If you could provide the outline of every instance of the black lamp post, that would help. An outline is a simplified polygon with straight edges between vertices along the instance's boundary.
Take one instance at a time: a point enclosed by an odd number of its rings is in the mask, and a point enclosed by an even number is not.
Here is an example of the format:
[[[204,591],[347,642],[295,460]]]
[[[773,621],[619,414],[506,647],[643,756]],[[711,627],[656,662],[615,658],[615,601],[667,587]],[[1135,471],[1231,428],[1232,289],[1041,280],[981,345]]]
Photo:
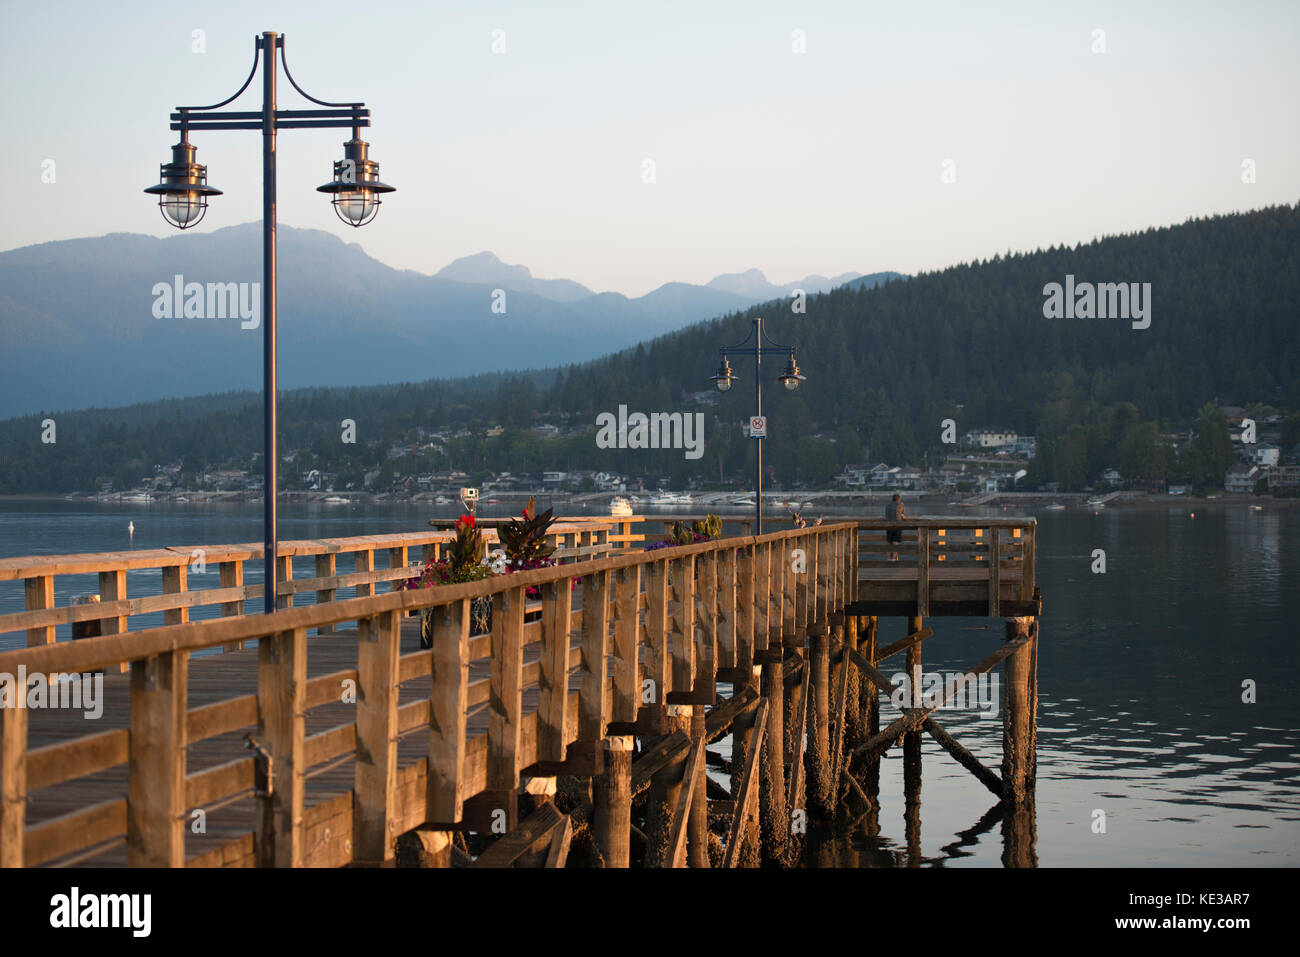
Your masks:
[[[739,344],[720,348],[721,359],[717,373],[711,377],[718,391],[725,392],[731,388],[736,379],[728,360],[728,355],[743,355],[752,356],[756,359],[755,382],[755,416],[762,416],[762,387],[761,364],[763,355],[788,354],[788,362],[779,379],[788,391],[796,391],[806,377],[801,374],[795,360],[795,351],[793,347],[779,345],[762,333],[762,317],[754,317],[751,334]],[[756,534],[762,534],[762,436],[757,436],[756,457]],[[751,347],[747,345],[751,339],[755,342]],[[762,345],[765,339],[770,346]]]
[[[255,60],[247,80],[233,96],[211,106],[179,107],[171,116],[170,129],[180,131],[180,142],[173,147],[173,162],[161,166],[160,182],[144,191],[159,196],[159,206],[167,222],[183,230],[197,224],[205,216],[208,196],[221,195],[221,191],[207,185],[206,167],[195,163],[196,148],[189,143],[189,130],[261,130],[263,146],[263,220],[264,440],[264,541],[265,613],[276,611],[277,492],[276,387],[276,135],[280,129],[332,128],[351,129],[353,138],[344,144],[344,159],[334,163],[334,180],[317,189],[333,196],[334,209],[343,222],[359,227],[375,218],[380,194],[395,190],[378,179],[378,164],[367,157],[368,144],[359,139],[360,128],[370,126],[369,111],[362,103],[330,103],[310,96],[295,83],[286,64],[284,37],[268,31],[255,39]],[[276,104],[276,49],[280,51],[280,63],[291,86],[308,101],[326,109],[306,110],[278,110]],[[259,112],[217,111],[242,95],[255,77],[260,61],[263,67],[263,106]]]

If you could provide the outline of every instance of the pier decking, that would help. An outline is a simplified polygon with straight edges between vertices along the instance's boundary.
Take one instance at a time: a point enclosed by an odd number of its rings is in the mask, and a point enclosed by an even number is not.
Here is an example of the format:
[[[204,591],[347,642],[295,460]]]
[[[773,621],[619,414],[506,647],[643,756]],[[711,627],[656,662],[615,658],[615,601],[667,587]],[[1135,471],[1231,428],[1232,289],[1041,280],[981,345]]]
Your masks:
[[[242,565],[260,546],[202,548],[221,570],[222,589],[186,591],[193,550],[5,560],[0,578],[24,579],[30,611],[0,617],[0,629],[26,632],[29,648],[0,653],[0,675],[104,672],[102,718],[88,722],[76,708],[0,707],[0,865],[327,866],[392,863],[403,840],[429,865],[469,864],[467,831],[480,836],[476,865],[564,864],[571,847],[583,846],[583,861],[613,866],[790,863],[800,850],[796,818],[828,823],[848,802],[873,800],[880,753],[900,741],[919,766],[919,734],[926,731],[1019,815],[1032,817],[1038,595],[1034,583],[1034,521],[947,519],[834,523],[648,552],[632,551],[634,520],[564,521],[553,528],[565,565],[444,588],[374,594],[377,585],[407,576],[411,548],[434,556],[446,532],[291,543],[279,569],[281,606],[274,616],[241,613],[238,603],[261,591],[242,586]],[[919,669],[926,615],[1004,616],[1007,638],[971,671],[976,675],[1006,662],[1004,760],[1000,775],[982,765],[934,720],[941,701],[917,701],[885,729],[878,728],[878,696],[895,690],[877,666],[896,653]],[[99,605],[54,605],[55,576],[91,573],[110,586]],[[705,778],[709,742],[731,735],[730,789]],[[127,598],[126,563],[160,570],[161,594]],[[908,638],[878,649],[877,618],[907,616]],[[57,626],[98,621],[102,636],[54,643]],[[169,623],[132,632],[131,617],[161,612]],[[419,648],[420,615],[433,618],[433,649]],[[292,558],[313,558],[316,577],[294,579]],[[492,605],[491,626],[481,630],[473,605]],[[886,528],[904,529],[902,544],[885,543]],[[352,554],[353,572],[338,572],[338,554]],[[293,608],[293,595],[306,593],[318,603]],[[188,622],[192,608],[223,616]],[[389,568],[374,568],[374,551],[389,554]]]

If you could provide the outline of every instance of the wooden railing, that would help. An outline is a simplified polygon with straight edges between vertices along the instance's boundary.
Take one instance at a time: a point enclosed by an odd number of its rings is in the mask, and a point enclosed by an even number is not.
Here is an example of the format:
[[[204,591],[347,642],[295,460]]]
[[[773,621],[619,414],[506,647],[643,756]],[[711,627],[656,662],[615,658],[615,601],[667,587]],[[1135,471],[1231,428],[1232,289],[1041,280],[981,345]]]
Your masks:
[[[1010,614],[1028,614],[1023,605],[1033,602],[1036,588],[1036,520],[1032,518],[988,519],[941,518],[905,519],[899,522],[859,520],[860,578],[872,582],[873,597],[890,601],[904,597],[915,602],[915,615],[928,617],[933,600],[969,603],[972,595],[987,600],[989,617],[1000,617],[1008,606]],[[887,542],[888,531],[900,531],[902,542]]]
[[[0,581],[24,581],[26,611],[0,615],[0,634],[25,631],[28,646],[54,643],[59,625],[80,626],[99,636],[130,631],[132,617],[161,613],[165,624],[189,622],[193,609],[218,609],[222,618],[262,610],[263,584],[244,585],[244,562],[262,559],[261,543],[160,548],[126,552],[0,558]],[[293,607],[295,596],[312,594],[318,605],[345,597],[375,595],[377,585],[388,583],[390,590],[414,573],[412,561],[438,560],[452,535],[447,530],[278,542],[276,596],[279,609]],[[547,541],[557,548],[556,557],[564,564],[609,553],[618,547],[610,541],[611,522],[601,519],[559,520],[551,529]],[[97,601],[83,604],[56,603],[56,580],[78,575],[97,575]],[[156,571],[160,577],[160,593],[128,597],[127,572]],[[194,590],[191,572],[202,569],[206,578],[215,569],[220,587]],[[300,566],[311,559],[313,576],[295,578],[295,558]],[[495,530],[487,529],[483,536],[490,550],[497,540]],[[352,566],[350,572],[339,570],[339,557]]]
[[[0,707],[0,866],[33,866],[81,858],[124,841],[131,866],[202,866],[237,864],[330,866],[392,859],[395,838],[424,823],[451,827],[469,819],[472,799],[486,794],[512,817],[521,775],[539,764],[591,759],[603,738],[650,725],[672,704],[717,704],[716,685],[803,641],[809,625],[852,602],[857,581],[857,530],[852,522],[592,559],[465,584],[348,598],[261,614],[188,622],[0,653],[0,674],[81,674],[130,665],[129,705],[104,715],[99,733],[72,736],[29,750],[27,708]],[[256,677],[245,693],[193,707],[189,696],[190,674],[215,663],[189,662],[193,653],[258,641]],[[191,813],[247,799],[257,802],[251,829],[199,853],[189,853]],[[326,630],[357,621],[355,667],[308,679],[309,629]],[[352,788],[305,803],[308,776],[340,760],[353,763]],[[51,813],[43,795],[106,772],[120,783],[83,792],[97,797]],[[414,611],[433,615],[433,649],[401,654],[401,618]],[[339,687],[350,682],[356,689],[350,720],[307,735],[307,720],[317,708],[340,706]],[[196,743],[229,741],[226,758],[194,771],[188,759]],[[490,633],[472,633],[471,603],[486,598],[494,604]],[[399,738],[427,734],[426,754],[399,767]],[[469,733],[470,713],[486,710],[486,732]],[[398,686],[427,675],[425,692]],[[471,665],[486,662],[488,674],[470,681]],[[235,736],[250,734],[251,756]],[[525,612],[537,608],[541,617],[526,624]],[[32,728],[49,715],[32,711]],[[525,692],[536,704],[525,712]]]

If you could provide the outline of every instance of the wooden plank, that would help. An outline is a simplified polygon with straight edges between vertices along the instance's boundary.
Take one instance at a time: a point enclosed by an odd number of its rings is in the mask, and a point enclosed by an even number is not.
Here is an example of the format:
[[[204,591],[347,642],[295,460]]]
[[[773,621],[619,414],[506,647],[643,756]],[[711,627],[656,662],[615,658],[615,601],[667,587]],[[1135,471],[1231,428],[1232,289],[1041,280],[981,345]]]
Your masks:
[[[670,684],[668,630],[670,626],[669,621],[668,561],[661,558],[646,565],[644,571],[647,602],[646,623],[646,638],[648,647],[643,678],[650,682],[648,690],[652,702],[658,707],[663,707]]]
[[[127,861],[131,867],[180,867],[184,865],[185,825],[186,726],[188,673],[188,652],[171,652],[132,662],[130,670],[130,719],[127,833]]]
[[[192,709],[188,712],[186,737],[188,742],[193,743],[238,729],[256,724],[258,719],[258,708],[256,694],[251,694]]]
[[[263,866],[302,867],[304,858],[303,831],[306,760],[305,727],[307,672],[306,628],[277,633],[258,642],[258,720],[257,739],[271,755],[270,795],[258,797],[262,825],[260,848]]]
[[[508,867],[535,844],[561,826],[568,816],[561,814],[552,801],[546,801],[514,829],[501,837],[476,858],[470,866],[477,868],[493,868]]]
[[[780,604],[779,618],[782,643],[787,646],[802,644],[801,621],[806,625],[809,591],[809,577],[806,571],[815,568],[815,537],[786,538],[782,544],[781,578],[777,577],[774,569],[772,586]],[[807,570],[797,571],[801,566]]]
[[[398,693],[396,681],[400,643],[400,618],[397,612],[391,611],[360,620],[358,641],[357,750],[354,779],[354,855],[358,862],[376,864],[393,859],[395,851],[396,830],[394,807],[397,764],[397,715]]]
[[[44,575],[25,579],[25,608],[29,610],[49,609],[54,607],[53,575]],[[53,644],[56,639],[56,627],[46,626],[27,629],[27,647],[45,644]]]
[[[166,566],[161,569],[162,579],[162,590],[164,594],[181,594],[187,592],[188,565]],[[179,624],[189,620],[188,607],[182,606],[164,611],[164,624]]]
[[[6,702],[0,709],[0,868],[24,867],[27,790],[27,765],[28,713],[25,707],[10,706],[11,702]],[[15,693],[25,693],[25,689],[15,689]]]
[[[128,728],[121,728],[28,750],[26,754],[25,769],[27,790],[33,791],[125,763],[130,760]],[[25,719],[26,709],[0,708],[0,716],[21,711]]]
[[[604,737],[609,708],[609,697],[606,679],[606,657],[608,653],[609,573],[602,571],[582,577],[582,593],[581,654],[579,670],[580,696],[578,739],[585,742],[594,742]]]
[[[610,720],[618,722],[632,722],[636,720],[640,691],[638,677],[639,655],[639,613],[637,608],[641,584],[641,565],[619,569],[615,574],[614,671],[614,693]]]
[[[926,731],[960,764],[968,770],[991,791],[1000,798],[1003,796],[1003,783],[999,776],[984,765],[930,716],[922,723],[922,728]]]
[[[566,700],[567,694],[571,622],[572,590],[568,580],[541,585],[542,599],[542,644],[538,710],[540,719],[539,736],[539,759],[547,761],[565,761],[568,737]]]
[[[884,647],[877,652],[875,660],[878,665],[893,655],[910,647],[917,642],[925,639],[933,635],[932,629],[927,626],[918,632],[908,635],[903,638]]]
[[[109,800],[44,821],[28,829],[25,838],[23,867],[35,867],[85,848],[123,835],[127,831],[128,799],[119,798]]]
[[[522,705],[522,644],[525,591],[522,587],[499,592],[494,599],[492,630],[492,657],[490,669],[491,695],[488,712],[488,753],[487,786],[488,790],[513,793],[519,783]],[[512,830],[516,824],[514,801],[509,801],[506,809],[507,827]]]
[[[200,808],[246,790],[254,788],[256,783],[255,758],[241,757],[186,776],[184,804],[185,808]]]
[[[336,555],[331,552],[315,556],[315,574],[317,578],[333,577],[336,573]],[[318,605],[334,601],[336,597],[337,590],[333,588],[321,588],[316,591],[316,601]],[[325,634],[335,632],[336,626],[332,624],[322,625],[317,630],[317,634]]]
[[[724,868],[734,868],[738,865],[743,837],[751,821],[757,822],[757,803],[759,788],[758,764],[763,748],[768,702],[761,698],[755,716],[755,721],[748,749],[743,758],[743,769],[737,791],[729,841],[724,854]]]
[[[547,853],[544,865],[545,868],[565,868],[573,832],[572,821],[570,815],[564,815],[562,822],[553,833],[553,837]]]
[[[701,736],[696,741],[685,766],[681,788],[677,800],[669,833],[669,847],[666,859],[671,862],[671,867],[680,868],[686,866],[687,835],[690,813],[696,791],[704,787],[700,779],[706,772],[704,755],[706,748],[706,737]]]

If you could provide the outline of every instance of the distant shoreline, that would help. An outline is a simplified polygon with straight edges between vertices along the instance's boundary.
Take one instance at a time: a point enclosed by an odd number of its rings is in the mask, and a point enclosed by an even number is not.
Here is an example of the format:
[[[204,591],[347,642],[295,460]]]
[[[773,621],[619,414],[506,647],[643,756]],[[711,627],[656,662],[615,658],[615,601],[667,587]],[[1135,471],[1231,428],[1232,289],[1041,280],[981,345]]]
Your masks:
[[[1267,509],[1300,508],[1300,499],[1221,493],[1213,498],[1165,494],[1125,493],[1099,507],[1085,504],[1095,493],[1064,493],[1018,492],[999,493],[988,502],[973,506],[964,505],[948,492],[898,490],[904,501],[929,506],[940,503],[958,510],[1015,506],[1040,510],[1052,504],[1065,505],[1068,510],[1115,509],[1179,505],[1209,507],[1258,505]],[[237,492],[190,492],[160,496],[149,502],[97,498],[90,495],[66,495],[54,493],[0,494],[0,503],[55,502],[84,505],[261,505],[261,497]],[[841,512],[882,505],[892,497],[894,490],[864,492],[791,490],[764,494],[768,511],[779,516],[784,501],[806,502],[805,511]],[[420,493],[410,497],[387,493],[281,492],[280,502],[342,507],[344,503],[324,501],[334,496],[348,499],[347,505],[422,506],[436,505],[435,495],[453,499],[440,507],[456,506],[457,500],[446,493]],[[634,514],[691,514],[712,511],[728,514],[752,514],[752,507],[708,500],[712,497],[738,498],[746,494],[742,491],[696,493],[696,501],[683,506],[633,506]],[[543,490],[492,492],[491,496],[504,502],[523,501],[530,497],[557,504],[586,508],[605,504],[614,496],[634,493],[555,493]],[[497,504],[485,497],[482,504]]]

